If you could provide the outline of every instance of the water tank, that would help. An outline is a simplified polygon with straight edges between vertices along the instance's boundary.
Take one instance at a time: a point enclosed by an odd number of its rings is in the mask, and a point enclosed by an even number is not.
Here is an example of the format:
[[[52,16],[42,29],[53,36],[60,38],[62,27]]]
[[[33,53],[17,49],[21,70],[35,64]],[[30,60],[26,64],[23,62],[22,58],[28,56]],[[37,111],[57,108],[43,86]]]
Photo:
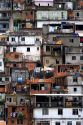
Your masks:
[[[22,77],[18,77],[17,80],[17,81],[19,84],[23,83],[23,78]]]

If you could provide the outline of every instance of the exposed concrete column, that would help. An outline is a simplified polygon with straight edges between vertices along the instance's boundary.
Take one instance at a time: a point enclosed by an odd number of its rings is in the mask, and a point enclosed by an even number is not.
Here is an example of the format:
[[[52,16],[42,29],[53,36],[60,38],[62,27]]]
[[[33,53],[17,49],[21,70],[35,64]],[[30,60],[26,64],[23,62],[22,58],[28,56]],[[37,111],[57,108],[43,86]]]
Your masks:
[[[13,27],[14,29],[13,20],[13,16],[11,15],[9,26],[10,33],[11,32],[15,31],[14,30]]]

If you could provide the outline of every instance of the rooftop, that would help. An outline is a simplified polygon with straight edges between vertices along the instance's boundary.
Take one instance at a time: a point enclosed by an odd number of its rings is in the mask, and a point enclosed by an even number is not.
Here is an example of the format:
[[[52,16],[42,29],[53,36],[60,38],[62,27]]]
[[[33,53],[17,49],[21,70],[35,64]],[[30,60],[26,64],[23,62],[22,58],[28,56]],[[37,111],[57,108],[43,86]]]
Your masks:
[[[6,125],[6,121],[0,121],[0,125]]]

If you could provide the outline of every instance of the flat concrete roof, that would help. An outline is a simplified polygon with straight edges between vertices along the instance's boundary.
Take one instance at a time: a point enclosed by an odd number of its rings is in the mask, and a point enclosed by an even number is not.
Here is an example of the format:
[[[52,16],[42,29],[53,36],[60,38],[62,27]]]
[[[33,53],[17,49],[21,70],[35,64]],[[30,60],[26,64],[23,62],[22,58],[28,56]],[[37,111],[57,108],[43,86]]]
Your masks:
[[[0,124],[1,125],[6,125],[6,121],[2,121],[1,119]]]

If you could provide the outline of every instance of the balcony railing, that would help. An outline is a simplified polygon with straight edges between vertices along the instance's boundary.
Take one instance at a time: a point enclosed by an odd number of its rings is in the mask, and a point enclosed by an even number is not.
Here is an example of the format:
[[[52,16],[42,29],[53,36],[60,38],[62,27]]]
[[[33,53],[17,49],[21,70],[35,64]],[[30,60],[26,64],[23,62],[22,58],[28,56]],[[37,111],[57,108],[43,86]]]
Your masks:
[[[75,107],[76,108],[77,107],[82,108],[83,106],[82,102],[77,101],[79,102],[73,102],[75,101],[71,102],[73,101],[67,102],[57,101],[59,102],[36,102],[35,107],[40,108],[51,108],[49,107],[54,108],[61,107],[66,108],[70,108]]]

